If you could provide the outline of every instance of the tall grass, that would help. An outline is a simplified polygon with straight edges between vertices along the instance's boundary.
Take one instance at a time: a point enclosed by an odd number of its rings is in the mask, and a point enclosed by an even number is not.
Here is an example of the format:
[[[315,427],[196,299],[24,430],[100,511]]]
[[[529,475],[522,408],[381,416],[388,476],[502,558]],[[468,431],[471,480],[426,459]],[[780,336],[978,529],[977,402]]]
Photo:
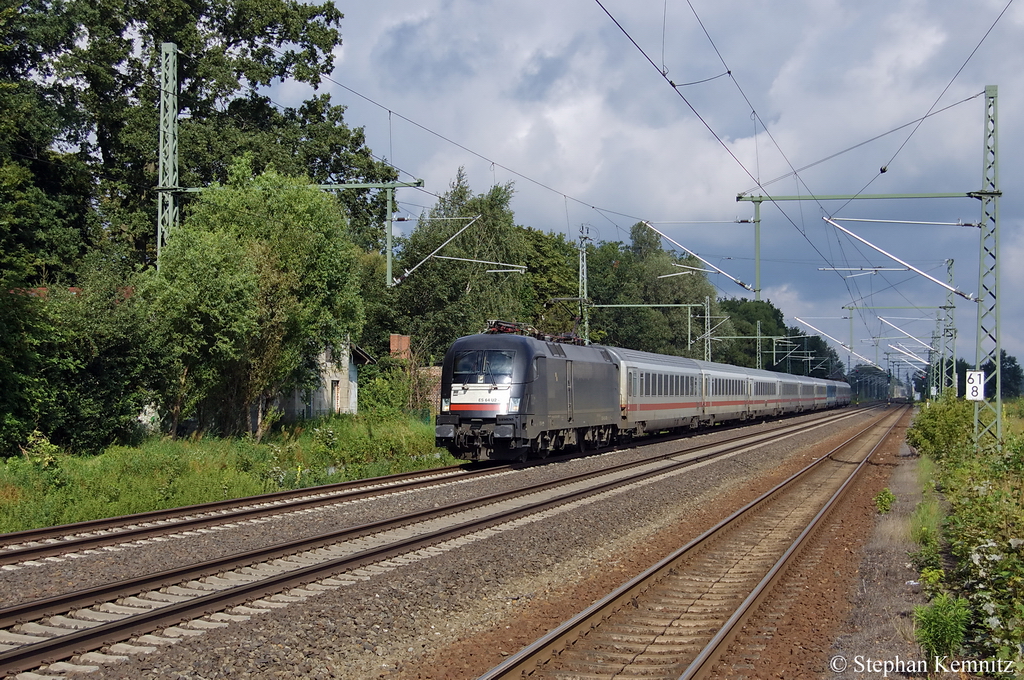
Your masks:
[[[246,496],[283,489],[298,488],[457,463],[448,453],[435,449],[433,428],[421,420],[394,414],[386,418],[345,415],[291,425],[259,444],[250,439],[201,438],[185,440],[152,439],[137,447],[113,446],[100,455],[90,457],[65,455],[43,439],[34,438],[22,456],[0,461],[0,533]]]

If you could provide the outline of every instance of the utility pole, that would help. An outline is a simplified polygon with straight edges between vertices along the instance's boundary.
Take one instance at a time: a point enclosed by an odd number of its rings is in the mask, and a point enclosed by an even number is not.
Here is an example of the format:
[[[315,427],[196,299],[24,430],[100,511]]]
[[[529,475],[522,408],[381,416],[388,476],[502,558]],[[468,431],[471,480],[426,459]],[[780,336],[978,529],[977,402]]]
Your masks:
[[[943,308],[944,314],[944,322],[941,341],[942,345],[942,368],[940,389],[944,393],[947,389],[952,389],[955,397],[957,388],[957,376],[955,368],[956,354],[956,329],[954,321],[955,303],[951,292],[947,292],[947,302]],[[954,275],[954,259],[947,259],[947,280],[952,288]]]
[[[763,368],[762,361],[761,334],[761,320],[756,320],[756,333],[757,337],[756,346],[756,367],[759,371]]]
[[[579,283],[578,287],[579,305],[579,309],[582,325],[582,335],[585,346],[590,344],[589,333],[589,311],[588,296],[587,273],[587,249],[586,244],[590,240],[585,230],[585,225],[580,225],[579,248]]]
[[[175,43],[166,42],[161,44],[160,102],[158,154],[158,178],[159,184],[156,188],[158,205],[157,228],[157,267],[159,268],[161,252],[179,218],[178,194],[204,191],[200,188],[187,189],[178,186],[178,110],[177,47]],[[410,182],[363,183],[323,184],[318,186],[321,190],[336,191],[344,189],[387,189],[386,250],[386,284],[392,287],[396,284],[392,275],[394,189],[401,187],[421,187],[425,184],[421,178]]]
[[[704,361],[711,362],[711,333],[712,333],[710,309],[710,297],[706,295],[705,302],[705,325],[704,342],[705,346],[704,353]]]
[[[159,267],[162,248],[169,238],[170,231],[178,222],[178,156],[177,47],[175,43],[163,42],[161,46],[160,102],[159,115],[158,166],[158,176],[157,199],[158,203],[157,232],[157,267]]]
[[[424,187],[424,180],[417,179],[410,182],[356,183],[324,184],[318,185],[321,190],[330,191],[339,191],[345,189],[386,189],[387,193],[386,242],[386,285],[391,288],[397,284],[393,275],[393,233],[394,189],[402,187]]]
[[[766,199],[774,202],[808,200],[815,201],[911,198],[948,198],[969,197],[981,200],[981,233],[979,249],[979,282],[977,298],[976,371],[989,364],[995,368],[991,374],[985,376],[985,392],[994,391],[994,397],[975,402],[974,435],[976,448],[991,447],[1001,451],[1003,443],[1001,388],[1001,362],[1000,309],[998,297],[999,269],[998,265],[999,231],[998,198],[1002,195],[998,183],[997,109],[998,87],[991,85],[985,87],[985,101],[983,143],[983,173],[981,190],[964,193],[816,196],[737,196],[737,201],[753,201],[757,205]],[[947,302],[950,313],[943,342],[951,343],[956,331],[952,324],[952,304]],[[955,355],[951,354],[952,368],[955,376]],[[952,262],[949,262],[949,272],[952,279]]]
[[[998,297],[999,269],[998,265],[999,233],[998,199],[1001,194],[998,184],[997,129],[997,86],[985,87],[985,115],[982,190],[971,195],[981,201],[981,235],[980,244],[976,358],[975,371],[990,363],[994,368],[993,375],[985,375],[985,392],[994,387],[994,398],[975,402],[974,417],[974,435],[976,448],[991,447],[1001,451],[1003,443],[1001,396],[1001,362],[1000,309]]]

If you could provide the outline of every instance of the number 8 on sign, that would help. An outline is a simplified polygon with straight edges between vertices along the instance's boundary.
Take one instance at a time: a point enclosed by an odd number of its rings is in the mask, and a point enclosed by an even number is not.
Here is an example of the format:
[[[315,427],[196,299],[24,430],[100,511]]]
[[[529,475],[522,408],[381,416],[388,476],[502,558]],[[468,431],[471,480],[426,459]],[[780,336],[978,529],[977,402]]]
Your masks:
[[[982,371],[968,371],[966,375],[966,400],[984,401],[984,393],[985,373]]]

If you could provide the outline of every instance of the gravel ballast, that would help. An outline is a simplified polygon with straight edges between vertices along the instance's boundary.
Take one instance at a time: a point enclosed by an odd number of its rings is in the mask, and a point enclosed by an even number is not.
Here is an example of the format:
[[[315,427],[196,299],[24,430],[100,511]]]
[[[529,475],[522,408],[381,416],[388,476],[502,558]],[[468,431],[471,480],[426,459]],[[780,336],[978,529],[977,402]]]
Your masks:
[[[664,479],[553,512],[542,521],[527,522],[396,567],[356,584],[339,587],[182,641],[170,647],[117,664],[103,665],[89,678],[343,677],[471,678],[564,619],[566,605],[578,611],[608,590],[661,558],[661,554],[638,555],[635,550],[667,527],[686,527],[678,536],[678,547],[738,507],[848,437],[865,415],[722,460],[714,461]],[[275,517],[226,529],[24,568],[0,573],[0,589],[7,605],[52,594],[55,581],[78,588],[223,555],[346,526],[563,476],[565,469],[586,470],[648,454],[651,448],[679,446],[674,442],[511,472],[471,483],[449,484],[427,490]],[[459,651],[459,665],[443,655],[454,644],[472,650],[476,641],[477,654]],[[730,435],[718,433],[693,439],[694,444]],[[507,643],[501,643],[502,631],[510,631]],[[568,596],[573,601],[553,607]]]

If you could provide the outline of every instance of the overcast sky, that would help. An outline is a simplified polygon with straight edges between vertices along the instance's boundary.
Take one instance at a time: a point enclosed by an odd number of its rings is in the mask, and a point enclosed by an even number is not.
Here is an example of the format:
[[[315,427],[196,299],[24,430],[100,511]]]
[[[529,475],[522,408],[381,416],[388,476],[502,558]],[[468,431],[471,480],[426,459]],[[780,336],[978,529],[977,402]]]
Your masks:
[[[474,193],[513,180],[517,223],[576,236],[584,224],[596,240],[629,242],[629,227],[641,218],[735,277],[754,286],[753,225],[729,222],[753,218],[753,204],[735,201],[741,191],[777,195],[961,193],[982,189],[984,88],[998,85],[1002,348],[1024,361],[1024,238],[1021,191],[1024,170],[1024,4],[995,0],[962,2],[914,0],[750,0],[600,0],[564,0],[393,0],[366,2],[339,1],[344,39],[332,79],[321,87],[347,107],[347,123],[365,128],[369,146],[403,171],[402,179],[423,178],[428,192],[442,194],[463,165]],[[920,309],[857,310],[854,327],[855,350],[874,360],[872,338],[899,336],[877,314],[928,341],[947,291],[914,272],[893,271],[843,278],[859,272],[821,272],[821,267],[899,267],[896,263],[823,222],[822,217],[976,224],[980,219],[979,200],[959,198],[778,203],[762,206],[762,296],[781,308],[792,326],[797,316],[847,343],[850,337],[847,306],[916,306]],[[967,294],[978,293],[979,228],[847,221],[839,224],[944,282],[947,259],[954,259],[955,286]],[[977,304],[957,297],[958,355],[974,363]],[[427,192],[399,190],[401,209],[413,217],[436,200]],[[754,296],[723,276],[713,275],[722,296]],[[275,98],[291,104],[310,93],[288,84],[275,89]],[[877,355],[882,363],[890,341],[882,339]],[[913,121],[945,108],[918,125]]]

